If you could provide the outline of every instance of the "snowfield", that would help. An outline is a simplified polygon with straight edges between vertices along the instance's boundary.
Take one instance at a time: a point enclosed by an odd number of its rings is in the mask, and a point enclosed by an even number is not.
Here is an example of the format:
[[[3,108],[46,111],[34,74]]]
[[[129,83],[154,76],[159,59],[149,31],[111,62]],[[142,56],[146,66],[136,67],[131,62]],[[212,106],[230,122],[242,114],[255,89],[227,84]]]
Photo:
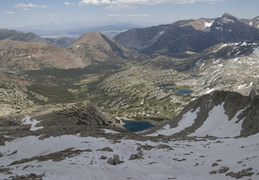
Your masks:
[[[176,133],[180,132],[186,128],[191,126],[194,122],[194,121],[196,118],[197,113],[199,112],[199,108],[194,112],[190,112],[190,111],[185,114],[182,119],[179,123],[177,127],[173,128],[170,128],[170,125],[168,125],[164,126],[161,130],[157,130],[157,132],[149,135],[147,136],[158,136],[159,134],[162,135],[168,135],[166,136],[172,135]]]
[[[230,121],[225,113],[224,104],[223,102],[221,105],[216,106],[209,112],[209,116],[205,121],[202,126],[195,130],[195,132],[188,135],[189,136],[195,136],[199,137],[212,136],[224,138],[225,137],[235,137],[239,136],[242,130],[242,125],[243,121],[238,121],[238,117],[240,113],[242,113],[243,109],[236,113],[236,114]],[[193,112],[190,111],[186,113],[178,124],[178,126],[176,127],[171,128],[170,125],[165,125],[162,129],[158,130],[154,133],[147,135],[150,136],[155,136],[162,135],[169,136],[180,132],[193,125],[200,109],[199,108]]]
[[[236,121],[238,121],[237,116],[243,111],[238,112],[231,120],[228,120],[228,116],[223,112],[225,112],[224,107],[224,102],[220,105],[216,106],[209,112],[209,116],[202,126],[193,133],[188,136],[198,136],[200,137],[210,135],[208,136],[223,137],[236,137],[240,135],[242,129],[242,125],[243,121],[242,120],[238,122]]]
[[[11,176],[19,175],[20,176],[32,173],[37,174],[44,174],[43,179],[54,180],[60,179],[64,180],[77,179],[119,179],[133,179],[140,180],[152,179],[150,180],[165,179],[196,180],[205,179],[234,179],[226,174],[229,172],[239,172],[250,167],[249,172],[254,172],[250,178],[245,176],[241,179],[257,179],[259,171],[259,156],[258,158],[259,145],[258,140],[259,134],[257,134],[246,138],[233,139],[235,138],[210,140],[206,139],[197,139],[200,141],[173,140],[166,142],[139,141],[127,139],[122,139],[117,142],[103,138],[87,137],[81,137],[78,135],[65,135],[58,137],[51,137],[40,141],[37,137],[32,136],[17,139],[10,142],[6,142],[5,146],[0,146],[0,152],[4,153],[0,160],[1,168],[10,168],[9,172],[13,173],[13,175],[7,174],[0,172],[0,179],[10,179]],[[73,151],[80,150],[83,151],[75,156],[70,155],[59,161],[55,161],[50,159],[43,161],[32,160],[27,162],[10,165],[13,162],[21,160],[21,159],[47,155],[51,153],[59,152],[71,148]],[[111,157],[116,153],[124,163],[116,165],[111,165],[107,163],[107,159],[101,159],[101,156]],[[141,152],[143,155],[143,159],[129,160],[130,155],[138,152],[137,148],[141,148]],[[111,148],[113,152],[99,150],[105,147]],[[228,168],[227,172],[218,173],[223,167]],[[216,174],[211,173],[214,171]]]

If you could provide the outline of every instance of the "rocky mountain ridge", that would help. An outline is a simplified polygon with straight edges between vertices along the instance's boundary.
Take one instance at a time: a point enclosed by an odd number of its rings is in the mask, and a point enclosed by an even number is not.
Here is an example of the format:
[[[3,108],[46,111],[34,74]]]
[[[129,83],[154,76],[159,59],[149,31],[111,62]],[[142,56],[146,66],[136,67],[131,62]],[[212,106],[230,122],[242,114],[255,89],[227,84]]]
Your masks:
[[[215,91],[211,94],[207,94],[193,101],[185,107],[181,113],[171,121],[167,122],[170,126],[164,124],[162,130],[157,131],[153,135],[160,135],[188,136],[200,136],[205,137],[205,136],[228,137],[244,137],[252,135],[258,133],[259,127],[259,121],[257,113],[258,105],[259,98],[256,96],[253,98],[246,96],[240,94],[235,92],[219,91]]]
[[[207,48],[219,43],[237,42],[249,40],[259,40],[259,30],[251,25],[251,26],[245,23],[233,16],[229,14],[225,13],[222,17],[218,18],[210,19],[203,18],[196,20],[189,20],[179,21],[172,24],[156,26],[140,29],[134,29],[121,33],[114,37],[116,41],[124,46],[138,51],[144,53],[154,55],[164,55],[171,56],[188,51],[195,52],[195,53],[200,52]]]
[[[259,28],[259,16],[256,17],[252,19],[242,19],[243,22],[250,25],[251,26],[256,27],[254,28]]]

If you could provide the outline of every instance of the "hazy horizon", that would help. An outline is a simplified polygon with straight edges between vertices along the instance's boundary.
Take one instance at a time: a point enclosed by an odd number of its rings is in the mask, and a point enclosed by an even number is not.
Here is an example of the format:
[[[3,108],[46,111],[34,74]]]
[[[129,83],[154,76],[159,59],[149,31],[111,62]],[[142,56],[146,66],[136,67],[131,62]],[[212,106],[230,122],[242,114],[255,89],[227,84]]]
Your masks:
[[[120,23],[130,23],[145,26],[173,23],[178,20],[189,19],[195,19],[203,17],[210,18],[220,17],[226,12],[231,14],[239,18],[245,18],[250,19],[259,15],[258,13],[259,1],[257,0],[249,0],[245,1],[241,0],[148,0],[130,0],[126,1],[122,0],[76,0],[52,1],[48,0],[44,1],[38,0],[24,0],[20,1],[16,0],[9,0],[4,2],[0,2],[0,29],[6,28],[8,29],[15,28],[47,25],[64,26],[74,26],[79,25],[96,26]]]

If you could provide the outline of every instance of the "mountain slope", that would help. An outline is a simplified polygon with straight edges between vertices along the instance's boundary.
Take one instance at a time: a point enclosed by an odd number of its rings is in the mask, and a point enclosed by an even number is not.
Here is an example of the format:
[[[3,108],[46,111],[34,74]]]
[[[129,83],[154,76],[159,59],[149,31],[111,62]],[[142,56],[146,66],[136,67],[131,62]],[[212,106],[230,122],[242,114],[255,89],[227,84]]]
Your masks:
[[[16,41],[31,42],[43,43],[47,44],[48,42],[48,41],[41,37],[31,32],[27,33],[24,33],[13,30],[1,29],[0,30],[0,40],[2,40],[7,39]]]
[[[0,48],[1,66],[2,70],[7,71],[14,71],[35,70],[49,68],[60,68],[65,69],[72,68],[85,67],[86,65],[81,59],[77,57],[73,54],[64,49],[53,46],[47,44],[16,41],[6,40],[0,40]]]
[[[161,134],[162,135],[170,135],[181,136],[185,135],[190,136],[198,136],[203,137],[207,136],[224,137],[250,136],[259,132],[259,116],[258,112],[259,106],[259,99],[257,96],[252,98],[233,92],[220,91],[216,91],[212,94],[205,95],[198,99],[193,101],[187,106],[183,110],[180,114],[160,130],[156,131],[152,136]]]
[[[259,40],[259,29],[253,27],[244,23],[240,20],[233,16],[226,13],[221,18],[208,19],[202,18],[197,20],[193,20],[179,21],[175,23],[166,25],[155,26],[142,29],[134,29],[121,33],[113,38],[118,42],[128,48],[134,49],[140,52],[145,53],[151,55],[157,55],[157,54],[170,56],[187,51],[200,52],[207,48],[219,43],[236,42],[248,40]]]
[[[6,115],[19,112],[24,109],[31,107],[35,105],[32,100],[29,99],[28,91],[26,87],[19,79],[3,74],[0,73],[0,104],[1,102],[0,109],[0,116]]]
[[[259,44],[251,42],[241,42],[239,43],[223,44],[215,46],[209,50],[207,55],[203,55],[193,59],[185,68],[189,69],[189,73],[198,75],[199,77],[196,78],[197,82],[193,82],[193,87],[202,95],[213,91],[214,90],[220,90],[233,91],[238,92],[244,95],[248,95],[253,87],[254,86],[258,85],[258,66],[259,68],[258,60],[259,56],[258,55]]]
[[[247,24],[256,28],[259,28],[259,16],[256,17],[252,19],[242,19],[243,22]]]
[[[98,32],[88,32],[79,37],[76,42],[71,45],[69,49],[73,51],[72,52],[76,54],[82,58],[86,61],[90,62],[92,64],[103,62],[111,62],[124,63],[126,62],[122,62],[126,60],[133,61],[137,61],[141,60],[141,55],[138,54],[133,51],[123,47],[111,39]]]

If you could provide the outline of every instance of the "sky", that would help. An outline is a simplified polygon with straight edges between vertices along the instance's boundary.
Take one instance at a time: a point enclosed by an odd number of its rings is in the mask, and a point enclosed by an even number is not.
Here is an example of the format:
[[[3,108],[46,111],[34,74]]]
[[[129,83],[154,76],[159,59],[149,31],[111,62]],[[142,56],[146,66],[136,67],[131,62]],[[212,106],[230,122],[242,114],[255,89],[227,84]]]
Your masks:
[[[178,20],[189,19],[197,19],[201,17],[212,18],[219,17],[226,12],[231,14],[239,18],[244,18],[251,19],[259,15],[259,0],[0,0],[0,29],[5,28],[9,29],[17,27],[22,27],[49,24],[72,24],[74,23],[92,25],[105,25],[117,22],[130,23],[138,24],[143,26],[173,23]]]

